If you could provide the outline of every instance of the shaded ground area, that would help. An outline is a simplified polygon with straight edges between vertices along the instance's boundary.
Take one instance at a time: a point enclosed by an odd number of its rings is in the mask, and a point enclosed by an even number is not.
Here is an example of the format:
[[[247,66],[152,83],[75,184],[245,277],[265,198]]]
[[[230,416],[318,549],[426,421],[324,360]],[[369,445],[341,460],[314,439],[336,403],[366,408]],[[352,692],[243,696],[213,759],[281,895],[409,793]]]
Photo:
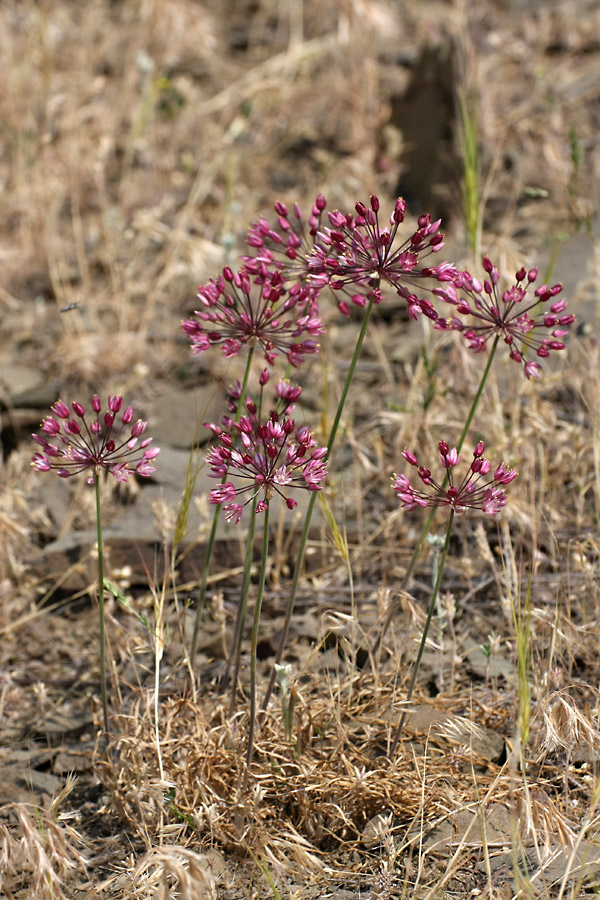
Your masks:
[[[596,209],[599,178],[600,14],[594,3],[491,5],[348,2],[63,2],[5,3],[0,11],[2,148],[0,152],[0,253],[1,616],[0,877],[6,897],[132,897],[305,898],[514,896],[526,883],[533,896],[591,896],[598,886],[598,538],[599,493]],[[319,191],[345,212],[375,191],[388,208],[402,192],[412,212],[442,215],[448,236],[444,255],[462,265],[473,264],[462,198],[461,95],[477,121],[483,227],[478,249],[489,252],[509,279],[523,261],[560,280],[577,319],[561,362],[549,362],[539,383],[526,382],[511,361],[498,358],[473,427],[496,456],[519,468],[519,484],[500,523],[464,518],[457,525],[414,703],[396,759],[387,760],[434,581],[437,547],[428,547],[406,592],[398,590],[422,525],[420,516],[400,511],[388,484],[405,447],[428,447],[459,434],[481,373],[481,361],[451,337],[408,319],[402,300],[388,296],[371,323],[330,467],[326,498],[346,546],[319,513],[315,520],[289,644],[287,693],[276,694],[258,736],[250,790],[241,789],[247,722],[248,645],[234,702],[219,690],[240,591],[244,534],[221,526],[197,655],[188,656],[211,513],[206,472],[200,471],[185,538],[172,559],[172,533],[192,447],[210,436],[201,423],[220,419],[226,385],[241,376],[240,362],[216,354],[193,357],[179,322],[195,308],[195,288],[243,253],[246,228],[279,199],[308,208]],[[115,737],[108,763],[97,746],[100,712],[92,490],[31,471],[32,433],[57,397],[87,401],[93,392],[125,394],[161,445],[160,469],[152,482],[104,488],[108,574],[121,593],[107,608]],[[293,373],[304,388],[301,416],[326,434],[360,327],[359,312],[344,320],[331,303],[322,307],[327,329],[316,363]],[[261,697],[277,648],[302,520],[303,507],[274,522],[259,647]],[[155,704],[157,598],[163,596],[164,649]],[[398,611],[379,651],[369,658],[391,603]],[[530,738],[520,757],[516,726],[530,721]],[[522,635],[529,639],[528,669],[517,666]]]

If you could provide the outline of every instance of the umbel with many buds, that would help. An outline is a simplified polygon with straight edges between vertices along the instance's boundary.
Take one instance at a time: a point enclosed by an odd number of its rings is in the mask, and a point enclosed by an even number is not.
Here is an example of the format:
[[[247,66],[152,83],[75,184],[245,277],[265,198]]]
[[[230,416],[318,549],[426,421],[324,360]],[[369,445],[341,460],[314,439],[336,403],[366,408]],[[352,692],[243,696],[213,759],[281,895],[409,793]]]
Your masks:
[[[55,416],[47,416],[42,422],[40,435],[33,435],[34,440],[41,446],[43,452],[34,454],[32,466],[41,471],[55,470],[60,477],[67,478],[85,470],[92,470],[87,482],[93,484],[95,475],[102,470],[108,470],[117,481],[125,483],[134,472],[143,477],[148,477],[156,471],[155,459],[160,452],[160,448],[150,446],[152,438],[140,439],[146,430],[148,423],[139,419],[134,422],[134,414],[131,406],[126,407],[118,418],[124,402],[120,396],[108,397],[108,409],[102,416],[102,405],[98,396],[94,395],[91,402],[93,414],[89,422],[83,406],[75,400],[72,404],[73,415],[65,403],[59,400],[51,408]]]
[[[573,314],[565,313],[567,302],[564,298],[554,300],[562,290],[561,283],[550,286],[544,284],[535,289],[532,297],[528,292],[538,278],[538,270],[534,268],[528,271],[523,266],[515,273],[515,283],[500,293],[498,268],[484,255],[483,268],[487,275],[483,283],[466,271],[458,272],[451,269],[438,273],[438,280],[450,282],[443,287],[434,287],[433,292],[437,297],[454,306],[458,314],[449,318],[437,317],[435,327],[444,330],[458,330],[464,335],[470,349],[477,353],[485,351],[488,339],[499,334],[509,348],[510,359],[523,365],[526,378],[539,378],[541,364],[527,357],[535,353],[539,359],[549,358],[551,352],[566,349],[562,339],[568,332],[564,329],[576,319]],[[462,317],[467,317],[472,321],[465,323]]]
[[[256,499],[256,513],[264,511],[273,495],[280,495],[290,510],[297,506],[297,501],[289,494],[289,490],[302,489],[312,492],[321,490],[321,482],[327,473],[326,461],[327,449],[317,445],[309,429],[304,426],[296,427],[292,419],[272,411],[267,421],[261,424],[256,418],[256,405],[249,399],[246,404],[250,415],[245,415],[232,427],[238,432],[241,443],[240,450],[234,446],[234,439],[227,431],[220,432],[220,445],[209,450],[207,462],[215,477],[235,477],[237,486],[229,479],[209,493],[210,503],[223,505],[226,520],[237,524],[241,519],[244,506]]]
[[[432,221],[429,215],[419,216],[417,229],[403,241],[398,235],[399,229],[404,221],[406,205],[402,198],[397,199],[388,224],[383,225],[379,218],[380,203],[377,195],[371,195],[369,208],[359,201],[355,205],[356,217],[336,211],[329,214],[330,227],[324,227],[319,232],[309,262],[313,272],[312,283],[322,285],[328,284],[332,290],[342,295],[337,307],[344,314],[349,315],[349,301],[363,308],[370,297],[376,304],[382,300],[380,289],[382,284],[388,284],[407,301],[409,314],[415,319],[420,312],[429,312],[422,308],[419,300],[408,287],[424,276],[423,258],[442,249],[445,236],[439,231],[440,220]]]
[[[419,477],[428,490],[424,491],[415,489],[405,475],[394,475],[392,485],[403,507],[407,509],[432,506],[449,506],[457,512],[461,512],[467,509],[479,509],[486,514],[495,515],[506,505],[506,493],[502,485],[507,485],[517,477],[517,472],[501,464],[496,467],[491,478],[485,479],[491,470],[491,463],[484,458],[485,446],[482,441],[478,442],[473,453],[473,458],[469,468],[459,483],[454,483],[453,470],[461,458],[454,446],[451,450],[445,441],[439,441],[440,463],[446,471],[448,483],[445,487],[436,481],[427,467],[421,466],[415,454],[408,450],[404,451],[402,455],[410,465],[416,467]]]
[[[282,276],[277,269],[271,270],[261,262],[253,279],[249,271],[243,269],[235,273],[230,267],[225,267],[221,276],[198,289],[198,296],[201,306],[192,317],[184,321],[182,327],[191,340],[193,354],[202,353],[215,343],[221,345],[225,357],[237,356],[244,345],[262,347],[266,361],[272,366],[279,354],[285,355],[292,366],[300,365],[305,356],[318,352],[318,343],[313,339],[323,332],[321,320],[305,292],[287,292]]]

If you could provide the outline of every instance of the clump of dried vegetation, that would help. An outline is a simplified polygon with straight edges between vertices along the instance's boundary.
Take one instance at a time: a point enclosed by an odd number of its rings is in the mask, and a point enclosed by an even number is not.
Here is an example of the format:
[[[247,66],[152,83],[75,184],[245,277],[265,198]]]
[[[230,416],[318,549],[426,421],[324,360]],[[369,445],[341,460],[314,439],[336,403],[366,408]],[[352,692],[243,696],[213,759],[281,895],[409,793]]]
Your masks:
[[[3,457],[0,469],[1,779],[7,801],[0,809],[0,894],[11,898],[313,898],[343,889],[376,897],[586,897],[600,885],[599,741],[600,373],[595,302],[600,275],[593,221],[600,162],[597,8],[583,4],[492,6],[476,12],[463,2],[399,5],[387,0],[277,2],[273,0],[137,0],[130,2],[5,1],[0,10],[2,148],[1,152],[0,410]],[[203,557],[194,538],[170,553],[175,510],[154,505],[164,543],[146,553],[134,533],[128,559],[108,547],[116,599],[108,608],[114,730],[106,752],[95,742],[100,719],[94,583],[87,553],[64,555],[61,570],[48,564],[42,547],[89,522],[93,501],[82,484],[69,491],[43,487],[30,467],[29,433],[62,392],[124,393],[149,404],[161,385],[221,384],[240,376],[234,362],[193,360],[179,323],[194,307],[196,288],[239,254],[247,226],[279,199],[309,203],[322,190],[332,210],[374,193],[443,215],[456,263],[474,265],[460,192],[467,133],[461,136],[459,90],[475,107],[482,230],[474,241],[509,271],[543,257],[554,280],[564,280],[577,321],[565,356],[533,386],[502,362],[493,370],[474,426],[519,470],[519,484],[499,525],[466,519],[455,531],[418,688],[397,755],[388,757],[431,590],[435,545],[425,553],[406,592],[398,589],[421,527],[390,498],[389,481],[404,448],[461,429],[480,375],[479,361],[445,334],[410,324],[393,304],[373,320],[343,425],[343,444],[325,493],[339,530],[315,526],[286,658],[292,665],[259,727],[248,785],[244,785],[247,677],[243,668],[235,705],[218,688],[240,588],[239,547],[231,541],[212,580],[196,659],[187,656]],[[262,690],[276,649],[297,532],[275,523],[259,657]],[[305,390],[319,409],[340,382],[339,359],[350,359],[357,323],[330,320],[328,341]],[[137,498],[106,486],[105,514],[116,519]],[[368,657],[392,601],[399,609],[377,652]],[[20,392],[20,370],[41,372],[37,393]]]

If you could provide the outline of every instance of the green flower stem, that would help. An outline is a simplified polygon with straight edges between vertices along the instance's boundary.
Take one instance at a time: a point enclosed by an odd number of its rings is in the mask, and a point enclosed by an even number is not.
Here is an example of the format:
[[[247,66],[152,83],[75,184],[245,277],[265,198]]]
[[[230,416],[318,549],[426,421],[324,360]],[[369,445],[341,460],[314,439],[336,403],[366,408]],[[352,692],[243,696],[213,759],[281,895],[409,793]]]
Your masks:
[[[266,574],[269,540],[269,510],[268,505],[264,512],[264,522],[262,556],[258,587],[251,639],[250,676],[250,712],[248,742],[246,761],[246,770],[244,780],[244,787],[247,783],[249,768],[252,760],[254,745],[254,739],[256,727],[257,708],[256,671],[258,635],[260,617]]]
[[[197,606],[190,652],[190,658],[193,662],[196,650],[200,626],[205,602],[207,583],[217,530],[221,506],[216,504],[211,530],[208,539]],[[239,401],[234,421],[238,422],[241,416],[243,402],[248,382],[254,348],[250,345],[248,354],[245,372]],[[228,477],[224,474],[220,484],[224,484]]]
[[[231,643],[226,665],[219,688],[220,693],[224,693],[227,688],[231,674],[231,669],[235,659],[232,688],[229,711],[230,716],[234,714],[235,698],[241,660],[241,652],[245,623],[247,612],[254,546],[256,507],[258,500],[258,491],[254,497],[252,502],[250,520],[248,529],[246,555],[241,599],[238,605]],[[262,411],[262,386],[258,408],[258,418],[260,422]],[[285,377],[289,377],[290,367],[288,363]]]
[[[455,509],[451,508],[445,541],[440,560],[439,568],[422,635],[417,656],[413,666],[412,675],[407,694],[406,703],[410,702],[412,698],[430,626],[433,613],[435,609],[450,540]],[[405,710],[401,716],[389,754],[390,759],[394,758],[398,743],[409,711]]]
[[[460,451],[469,430],[484,389],[499,340],[499,335],[496,335],[476,393],[457,444],[457,451]],[[422,550],[423,545],[428,535],[438,507],[432,507],[426,520],[408,565],[399,589],[399,593],[405,592]],[[392,621],[399,608],[399,601],[397,600],[390,606],[380,633],[372,650],[373,655],[377,653]],[[446,473],[442,486],[442,490],[448,485],[448,474]]]
[[[103,564],[103,550],[101,516],[100,477],[97,470],[94,475],[96,506],[97,544],[99,621],[100,627],[100,666],[101,696],[104,722],[105,740],[108,741],[109,729],[109,724],[106,677],[106,661],[105,648],[106,644],[105,625],[104,587]]]
[[[230,679],[232,665],[235,659],[229,715],[232,716],[234,711],[236,687],[237,687],[241,657],[241,648],[248,603],[254,547],[257,496],[252,503],[248,530],[246,556],[241,600],[238,605],[231,645],[225,669],[220,686],[221,694],[226,690]]]
[[[283,628],[276,656],[266,692],[261,707],[263,711],[267,708],[276,680],[276,665],[280,665],[287,640],[303,561],[307,542],[311,519],[317,497],[317,492],[313,492],[310,498],[305,518],[296,561],[293,580],[287,606]],[[374,302],[370,297],[365,313],[362,325],[331,429],[327,446],[327,457],[328,461],[336,437],[349,388],[352,381],[373,308]]]

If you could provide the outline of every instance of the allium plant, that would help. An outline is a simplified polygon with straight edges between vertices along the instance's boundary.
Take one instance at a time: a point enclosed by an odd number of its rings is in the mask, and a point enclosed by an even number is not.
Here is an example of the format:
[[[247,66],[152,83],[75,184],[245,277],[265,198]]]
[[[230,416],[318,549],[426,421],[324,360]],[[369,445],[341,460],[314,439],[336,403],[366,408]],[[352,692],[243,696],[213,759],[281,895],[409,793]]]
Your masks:
[[[277,355],[284,355],[292,366],[298,366],[306,356],[318,352],[318,342],[314,339],[323,332],[322,322],[313,305],[306,309],[308,298],[299,293],[287,292],[280,272],[261,263],[257,276],[244,269],[234,273],[231,268],[225,267],[221,276],[198,289],[197,297],[201,304],[192,317],[183,322],[182,328],[191,340],[193,354],[200,354],[216,344],[220,345],[226,357],[237,356],[244,345],[251,347],[260,346],[268,363],[273,366]]]
[[[326,461],[327,449],[316,444],[309,429],[304,426],[296,427],[294,421],[273,411],[264,423],[252,414],[241,418],[233,427],[238,433],[241,446],[238,450],[231,435],[225,432],[220,435],[220,445],[211,449],[206,461],[214,475],[227,478],[221,485],[210,492],[209,497],[211,503],[223,506],[227,520],[236,524],[241,520],[244,508],[250,505],[255,513],[264,515],[262,556],[251,642],[250,696],[250,720],[247,753],[247,772],[252,759],[256,721],[256,656],[260,615],[264,590],[269,541],[269,508],[273,498],[278,495],[290,510],[298,504],[291,492],[301,490],[315,493],[321,490],[321,483],[327,473]]]
[[[94,484],[96,491],[96,512],[98,555],[98,587],[99,597],[101,690],[105,732],[108,736],[108,711],[105,658],[105,634],[103,552],[101,518],[100,479],[103,471],[109,472],[118,482],[126,482],[133,473],[149,478],[156,470],[155,460],[161,448],[151,446],[152,438],[142,438],[148,425],[144,420],[134,420],[133,408],[129,406],[122,411],[123,401],[121,396],[108,397],[108,409],[102,414],[102,404],[98,396],[94,395],[91,401],[92,415],[87,418],[85,408],[77,401],[72,402],[72,411],[60,399],[51,408],[55,416],[46,416],[41,425],[42,434],[32,435],[43,451],[34,454],[31,465],[39,471],[55,471],[59,477],[67,478],[82,472],[89,472],[88,484]]]
[[[315,354],[320,348],[316,339],[323,331],[316,300],[319,292],[295,282],[289,287],[277,263],[265,257],[253,261],[237,272],[226,266],[221,276],[200,287],[197,295],[201,305],[194,315],[182,323],[182,328],[191,340],[193,354],[200,354],[214,346],[220,346],[227,358],[239,355],[243,348],[247,348],[246,365],[240,397],[244,396],[254,350],[260,347],[268,364],[274,365],[278,356],[285,356],[289,364],[295,367],[301,364],[307,356]],[[217,505],[208,539],[190,653],[194,658],[205,599],[208,575],[217,529],[220,509]],[[238,420],[243,410],[242,403],[232,409],[230,401],[230,409]]]
[[[488,515],[497,515],[506,505],[506,486],[517,477],[517,472],[501,463],[493,469],[489,460],[484,457],[485,445],[481,440],[475,447],[470,465],[460,481],[454,479],[454,470],[461,460],[456,447],[450,448],[446,441],[439,441],[439,460],[445,476],[440,482],[434,479],[430,469],[421,465],[413,452],[405,450],[402,455],[409,464],[415,468],[425,489],[414,487],[407,476],[394,474],[392,486],[398,497],[403,508],[411,510],[429,507],[447,506],[450,512],[447,530],[436,579],[416,659],[414,663],[406,700],[407,704],[412,698],[433,613],[437,600],[451,535],[454,515],[477,509]],[[394,756],[406,719],[406,711],[401,717],[390,751],[390,759]]]
[[[314,273],[313,282],[320,285],[325,280],[334,291],[343,294],[337,306],[343,314],[349,315],[349,301],[361,307],[366,306],[367,298],[372,296],[376,304],[382,300],[381,287],[386,283],[407,301],[409,315],[415,319],[422,312],[429,316],[432,309],[431,304],[424,304],[409,287],[425,275],[423,259],[443,248],[444,236],[439,230],[441,220],[432,221],[428,213],[419,217],[417,230],[403,239],[397,235],[404,221],[406,205],[402,198],[397,199],[388,223],[382,224],[379,213],[380,203],[377,195],[371,195],[369,208],[362,201],[355,204],[356,217],[336,211],[329,214],[330,227],[322,228],[310,260]]]
[[[234,712],[235,692],[241,658],[242,639],[247,609],[254,542],[254,528],[256,516],[251,514],[249,520],[247,547],[247,557],[245,565],[241,599],[237,609],[230,650],[220,686],[222,691],[226,690],[231,674],[232,666],[235,666],[233,674],[233,688],[231,696],[230,715]],[[283,379],[275,386],[275,411],[280,419],[291,415],[302,392],[301,388]],[[264,369],[259,380],[261,389],[258,407],[251,397],[247,396],[245,402],[246,416],[250,420],[253,432],[258,432],[260,413],[262,402],[262,390],[269,380],[269,369]],[[225,431],[229,434],[236,431],[235,420],[226,415],[222,417],[221,427],[213,423],[205,423],[219,438]],[[240,408],[241,392],[241,384],[237,382],[228,389],[230,412],[236,412]],[[251,508],[254,514],[258,501],[258,495],[252,499]],[[227,479],[224,475],[222,485]]]
[[[445,278],[457,271],[447,263],[435,268],[423,266],[423,260],[443,247],[443,236],[439,231],[440,221],[431,221],[429,214],[418,218],[418,229],[402,242],[398,240],[398,229],[404,220],[405,204],[401,197],[397,200],[388,225],[382,226],[379,217],[380,200],[373,194],[369,209],[361,202],[355,204],[356,216],[346,215],[338,211],[329,214],[330,227],[321,228],[315,238],[315,246],[307,260],[311,272],[307,282],[320,289],[327,285],[342,296],[337,308],[344,314],[349,314],[349,301],[364,309],[363,320],[327,442],[327,451],[331,454],[346,400],[374,306],[383,300],[382,288],[386,283],[407,300],[409,315],[415,318],[421,313],[434,320],[437,315],[430,301],[418,298],[409,288],[423,278]],[[281,664],[292,616],[316,494],[310,498],[304,522],[281,636],[268,687],[261,708],[266,709],[275,684],[276,666]]]
[[[457,315],[445,319],[439,316],[434,327],[440,329],[454,329],[462,333],[470,349],[477,353],[486,351],[489,338],[500,336],[508,346],[510,358],[522,366],[527,378],[539,378],[541,366],[532,356],[542,360],[548,358],[551,352],[565,349],[564,337],[568,333],[566,329],[575,319],[573,314],[565,313],[567,302],[564,298],[555,299],[562,290],[562,284],[534,286],[539,271],[535,268],[528,271],[523,267],[516,272],[514,284],[501,291],[499,287],[500,276],[498,269],[488,257],[483,256],[483,268],[487,275],[483,283],[468,272],[457,272],[449,283],[433,289],[435,295],[455,307]]]
[[[509,349],[509,357],[523,368],[523,372],[528,379],[540,377],[541,366],[531,355],[543,360],[553,352],[565,349],[566,328],[574,321],[574,315],[565,312],[567,305],[566,299],[553,300],[563,291],[560,284],[549,287],[545,284],[535,288],[539,270],[521,267],[515,275],[514,283],[501,292],[499,272],[487,256],[483,256],[483,268],[487,276],[483,283],[466,271],[459,271],[450,263],[443,263],[423,273],[437,280],[441,286],[434,287],[432,293],[455,308],[455,315],[444,317],[431,308],[429,315],[436,329],[457,331],[462,334],[474,352],[483,353],[491,344],[478,386],[457,445],[459,453],[478,406],[499,343],[502,338]],[[424,525],[403,578],[401,589],[406,588],[432,524],[436,510],[433,506]],[[377,650],[393,618],[398,605],[396,601],[390,607],[373,650]]]

